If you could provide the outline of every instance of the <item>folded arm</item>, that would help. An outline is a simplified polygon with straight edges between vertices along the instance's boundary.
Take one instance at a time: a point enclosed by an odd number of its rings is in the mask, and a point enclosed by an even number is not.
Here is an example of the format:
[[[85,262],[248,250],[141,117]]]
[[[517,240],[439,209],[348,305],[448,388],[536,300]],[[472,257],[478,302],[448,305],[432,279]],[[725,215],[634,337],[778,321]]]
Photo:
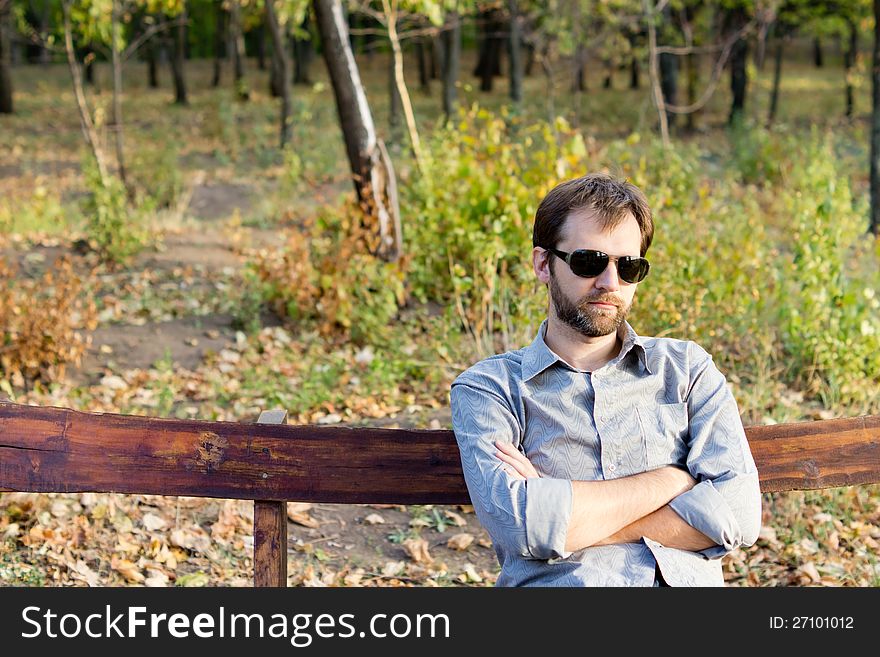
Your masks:
[[[566,537],[566,549],[574,551],[593,545],[639,542],[642,537],[648,537],[666,546],[695,551],[715,546],[713,541],[687,523],[667,505],[669,495],[675,496],[691,489],[696,481],[685,472],[676,468],[669,467],[609,481],[573,482],[573,510]],[[505,468],[511,477],[524,479],[541,477],[526,457],[510,444],[498,442],[496,456],[506,464]]]

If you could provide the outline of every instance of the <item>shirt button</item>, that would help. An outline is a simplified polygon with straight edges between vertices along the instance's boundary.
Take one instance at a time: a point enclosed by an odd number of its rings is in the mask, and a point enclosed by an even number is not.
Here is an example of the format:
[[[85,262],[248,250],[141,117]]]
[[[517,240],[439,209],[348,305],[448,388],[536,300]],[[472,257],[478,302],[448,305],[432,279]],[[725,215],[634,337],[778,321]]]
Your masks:
[[[614,472],[616,470],[616,466],[613,464],[611,464],[608,469],[609,469],[610,472]]]

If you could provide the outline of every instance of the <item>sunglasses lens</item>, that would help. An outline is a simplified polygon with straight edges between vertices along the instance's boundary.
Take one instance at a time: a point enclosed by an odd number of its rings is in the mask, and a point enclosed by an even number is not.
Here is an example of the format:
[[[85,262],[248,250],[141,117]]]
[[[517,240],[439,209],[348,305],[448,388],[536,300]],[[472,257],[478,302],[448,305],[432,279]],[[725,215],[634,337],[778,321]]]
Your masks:
[[[578,250],[571,253],[570,265],[573,273],[579,276],[586,277],[595,277],[602,273],[607,266],[609,261],[608,255],[597,251],[589,250]]]
[[[621,258],[618,262],[618,270],[621,278],[625,281],[631,283],[637,283],[641,281],[647,276],[649,269],[649,264],[647,260],[643,258],[635,258],[627,259]]]

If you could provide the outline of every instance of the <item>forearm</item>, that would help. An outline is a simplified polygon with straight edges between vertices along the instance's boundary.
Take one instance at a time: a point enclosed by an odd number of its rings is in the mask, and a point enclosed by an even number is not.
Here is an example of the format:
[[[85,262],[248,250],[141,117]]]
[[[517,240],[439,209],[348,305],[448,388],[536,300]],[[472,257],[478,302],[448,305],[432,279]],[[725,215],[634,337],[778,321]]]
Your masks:
[[[638,542],[645,536],[665,546],[691,551],[699,551],[716,545],[715,541],[686,523],[668,504],[655,511],[631,523],[617,532],[599,541],[594,545],[603,545]]]
[[[603,481],[572,481],[572,512],[566,536],[565,550],[576,551],[598,543],[666,505],[671,499],[693,487],[695,481],[685,472],[673,467],[666,467],[619,479]]]

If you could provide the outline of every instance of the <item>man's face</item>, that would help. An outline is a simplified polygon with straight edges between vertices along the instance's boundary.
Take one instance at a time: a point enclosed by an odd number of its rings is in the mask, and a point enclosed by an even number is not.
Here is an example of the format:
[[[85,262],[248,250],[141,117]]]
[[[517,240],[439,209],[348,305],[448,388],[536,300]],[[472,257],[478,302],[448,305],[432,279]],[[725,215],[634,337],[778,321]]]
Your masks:
[[[612,261],[598,277],[586,278],[575,275],[564,261],[548,252],[543,252],[546,262],[539,267],[539,259],[535,260],[536,272],[542,281],[548,283],[551,309],[559,320],[586,337],[600,337],[616,332],[631,309],[637,285],[620,280],[618,276],[616,262]],[[629,213],[623,222],[610,232],[603,232],[589,210],[570,214],[563,229],[562,238],[555,248],[568,253],[578,249],[594,249],[614,256],[640,256],[641,235],[635,216]],[[549,269],[549,259],[554,259],[552,273]]]

